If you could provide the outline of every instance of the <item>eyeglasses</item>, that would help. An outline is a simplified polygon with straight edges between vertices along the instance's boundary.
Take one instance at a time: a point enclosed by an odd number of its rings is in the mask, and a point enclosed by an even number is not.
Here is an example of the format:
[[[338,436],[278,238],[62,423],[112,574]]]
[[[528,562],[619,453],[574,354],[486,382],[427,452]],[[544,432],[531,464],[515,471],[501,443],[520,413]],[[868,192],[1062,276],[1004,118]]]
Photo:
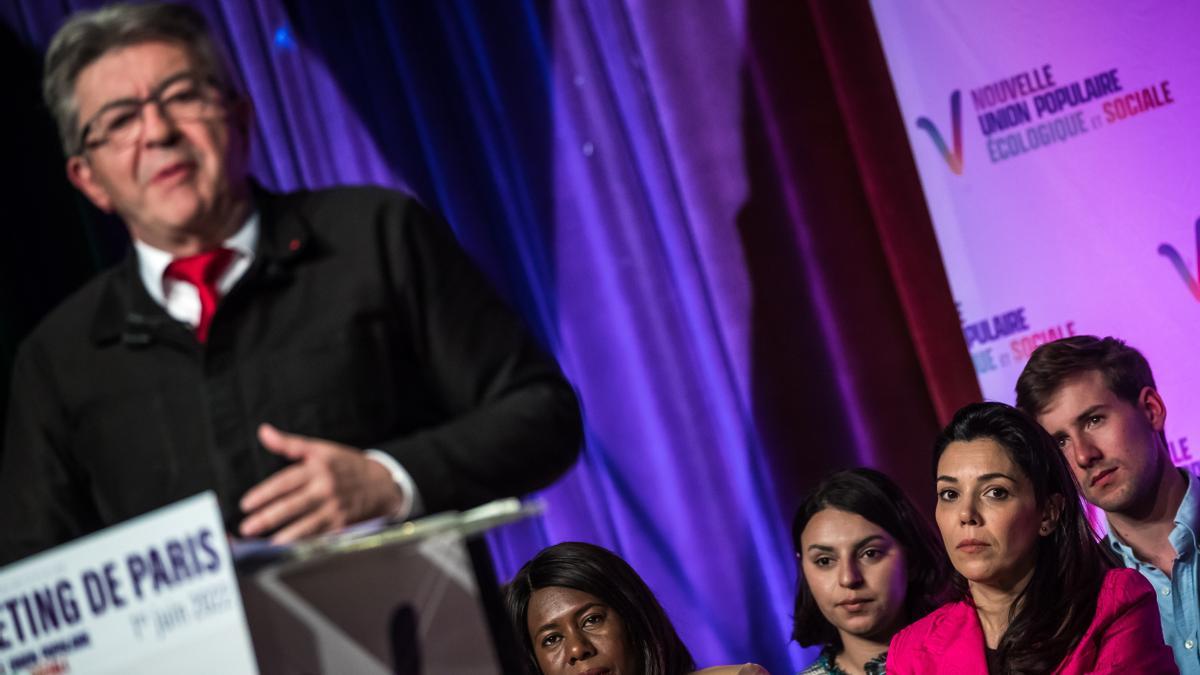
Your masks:
[[[190,74],[182,74],[162,82],[148,97],[121,99],[107,104],[84,125],[80,134],[79,147],[85,152],[107,144],[116,147],[127,147],[133,144],[141,134],[143,126],[143,109],[146,104],[153,103],[162,117],[172,122],[206,120],[224,111],[225,95],[212,81]]]

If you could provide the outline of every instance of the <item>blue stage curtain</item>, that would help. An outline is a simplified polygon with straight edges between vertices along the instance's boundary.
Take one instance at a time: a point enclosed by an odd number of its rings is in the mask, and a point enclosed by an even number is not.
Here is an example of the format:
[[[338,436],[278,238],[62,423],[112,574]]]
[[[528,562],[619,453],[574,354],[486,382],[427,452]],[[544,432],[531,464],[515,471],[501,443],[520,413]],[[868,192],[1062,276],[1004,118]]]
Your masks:
[[[796,573],[788,522],[802,490],[830,469],[863,463],[890,469],[923,498],[926,449],[939,420],[922,379],[934,367],[917,355],[878,239],[806,4],[709,0],[560,2],[193,0],[211,21],[256,108],[252,168],[259,181],[277,190],[370,182],[411,191],[448,219],[466,248],[557,357],[583,399],[587,447],[578,465],[544,494],[546,516],[491,536],[497,567],[505,579],[544,545],[566,540],[594,541],[623,555],[652,586],[701,666],[754,660],[777,673],[792,672],[814,654],[789,643]],[[97,2],[10,0],[0,8],[6,32],[39,56],[65,14]],[[46,223],[61,242],[89,241],[94,265],[111,262],[119,247],[96,245],[114,236],[83,206],[83,222]],[[953,312],[940,274],[935,296]],[[44,179],[63,193],[61,171]],[[965,362],[965,349],[947,360],[953,369]],[[948,344],[961,346],[951,318]]]

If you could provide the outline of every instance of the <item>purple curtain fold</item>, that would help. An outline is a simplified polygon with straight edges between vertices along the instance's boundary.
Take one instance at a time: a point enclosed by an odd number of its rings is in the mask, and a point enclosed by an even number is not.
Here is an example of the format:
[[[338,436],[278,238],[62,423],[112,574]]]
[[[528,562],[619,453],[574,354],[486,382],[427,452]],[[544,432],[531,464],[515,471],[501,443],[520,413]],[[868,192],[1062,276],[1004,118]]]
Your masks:
[[[701,664],[758,660],[785,671],[793,589],[791,555],[784,517],[776,506],[748,395],[750,290],[735,222],[748,190],[741,139],[739,87],[744,10],[740,4],[705,3],[686,13],[670,3],[557,3],[553,14],[555,239],[562,359],[583,394],[589,445],[579,468],[545,494],[550,510],[545,527],[550,540],[589,539],[619,550],[651,583]]]

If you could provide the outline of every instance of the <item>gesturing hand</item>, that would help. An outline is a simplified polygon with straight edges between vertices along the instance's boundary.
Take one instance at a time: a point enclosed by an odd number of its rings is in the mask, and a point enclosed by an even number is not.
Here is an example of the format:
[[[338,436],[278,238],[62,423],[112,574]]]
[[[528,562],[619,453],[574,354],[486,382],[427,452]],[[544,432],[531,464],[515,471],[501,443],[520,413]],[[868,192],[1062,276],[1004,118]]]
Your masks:
[[[358,449],[330,441],[285,433],[268,424],[261,424],[258,430],[259,440],[267,450],[295,461],[249,490],[241,500],[240,507],[247,515],[238,529],[243,536],[255,536],[278,529],[272,537],[272,543],[289,543],[305,537],[336,530],[356,522],[398,512],[405,498],[385,467],[367,457]]]

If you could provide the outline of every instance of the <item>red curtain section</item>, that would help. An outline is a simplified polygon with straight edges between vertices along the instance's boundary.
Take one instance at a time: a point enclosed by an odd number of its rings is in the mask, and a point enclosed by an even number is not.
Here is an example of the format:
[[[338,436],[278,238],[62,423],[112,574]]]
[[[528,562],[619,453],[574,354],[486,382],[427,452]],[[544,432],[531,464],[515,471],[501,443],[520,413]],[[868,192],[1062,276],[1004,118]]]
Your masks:
[[[755,370],[758,423],[771,452],[778,493],[794,501],[830,470],[855,465],[872,465],[890,474],[925,507],[933,506],[929,461],[932,439],[958,407],[981,396],[967,351],[871,13],[865,0],[831,2],[815,0],[808,3],[748,3],[745,123],[751,197],[741,227],[755,285]]]
[[[840,106],[875,223],[940,424],[946,424],[961,405],[981,399],[978,382],[965,347],[953,301],[904,126],[870,8],[866,0],[832,3],[813,0],[809,2]]]

